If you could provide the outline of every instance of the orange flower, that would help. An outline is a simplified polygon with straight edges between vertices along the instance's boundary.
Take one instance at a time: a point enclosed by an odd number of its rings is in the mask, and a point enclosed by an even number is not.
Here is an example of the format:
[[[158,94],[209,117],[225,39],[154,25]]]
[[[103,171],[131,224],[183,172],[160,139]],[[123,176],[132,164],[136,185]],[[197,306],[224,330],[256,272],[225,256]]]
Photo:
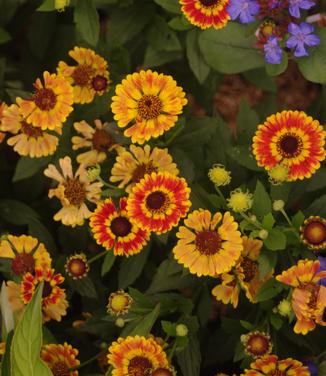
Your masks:
[[[80,361],[76,358],[78,354],[78,350],[74,348],[70,345],[65,342],[63,345],[59,344],[48,344],[43,346],[40,354],[42,359],[48,366],[51,370],[54,376],[78,376],[78,370],[70,371],[70,369],[79,365]]]
[[[7,104],[4,102],[0,102],[0,143],[2,143],[2,141],[3,141],[5,137],[5,133],[1,132],[2,131],[3,131],[2,127],[2,123],[3,115],[4,110],[8,108]]]

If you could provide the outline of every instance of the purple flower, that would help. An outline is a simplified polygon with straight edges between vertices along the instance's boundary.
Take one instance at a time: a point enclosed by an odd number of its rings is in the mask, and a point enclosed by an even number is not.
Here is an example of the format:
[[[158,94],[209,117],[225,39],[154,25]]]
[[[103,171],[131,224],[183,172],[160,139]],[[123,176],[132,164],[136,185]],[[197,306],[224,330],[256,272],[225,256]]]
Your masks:
[[[316,364],[311,360],[306,360],[308,361],[304,361],[304,365],[308,366],[310,373],[311,376],[317,376],[318,374],[318,369]]]
[[[326,257],[319,256],[318,259],[320,263],[320,266],[318,272],[325,271],[326,269]],[[318,284],[322,286],[326,287],[326,277],[318,281]]]
[[[282,0],[269,0],[268,5],[268,6],[270,9],[274,9],[282,5]]]
[[[264,46],[265,58],[266,62],[270,63],[271,64],[280,64],[282,59],[282,54],[283,52],[280,46],[279,47],[278,38],[275,36],[270,36],[265,45]]]
[[[298,18],[300,18],[300,8],[306,10],[308,10],[309,9],[315,5],[314,1],[308,0],[289,0],[289,11],[292,16]]]
[[[311,46],[316,46],[320,44],[320,39],[317,35],[313,34],[314,27],[307,23],[303,22],[298,25],[294,23],[289,23],[288,30],[291,35],[287,41],[285,45],[289,48],[295,48],[294,55],[296,57],[308,56],[308,53],[304,45]]]
[[[260,8],[258,2],[255,0],[231,0],[227,10],[232,20],[234,20],[238,18],[239,17],[241,23],[249,23],[255,21],[255,17],[254,16],[258,13]]]

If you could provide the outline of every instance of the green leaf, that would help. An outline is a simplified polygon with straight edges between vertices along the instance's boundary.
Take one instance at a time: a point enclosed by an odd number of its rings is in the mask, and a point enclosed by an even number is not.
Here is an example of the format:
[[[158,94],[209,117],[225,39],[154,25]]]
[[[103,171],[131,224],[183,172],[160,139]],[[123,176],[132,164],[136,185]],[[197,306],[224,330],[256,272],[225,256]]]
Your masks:
[[[309,179],[308,186],[304,189],[308,192],[310,192],[325,188],[326,174],[326,168],[321,168]]]
[[[169,51],[171,52],[163,51],[158,51],[152,47],[153,46],[148,45],[145,53],[143,65],[144,68],[148,68],[160,66],[173,61],[179,60],[182,58],[182,54],[178,51]]]
[[[324,217],[326,217],[326,193],[315,200],[313,202],[309,207],[304,210],[305,213],[307,213],[307,215],[318,215]]]
[[[268,64],[267,62],[265,66],[267,74],[271,76],[275,76],[279,75],[284,72],[287,68],[288,64],[288,57],[286,53],[283,53],[281,63],[279,64]]]
[[[120,268],[118,276],[118,284],[120,289],[124,289],[131,285],[140,275],[146,263],[147,259],[149,255],[150,248],[151,247],[147,246],[138,254],[130,257],[126,259],[123,259]]]
[[[28,206],[22,202],[10,199],[2,199],[0,202],[0,217],[7,222],[17,225],[28,225],[30,220],[38,220],[39,218],[38,214]]]
[[[39,171],[50,163],[52,159],[52,155],[47,157],[39,158],[21,157],[18,162],[16,166],[15,173],[13,177],[13,182],[16,182],[30,177],[37,173]]]
[[[227,154],[236,162],[240,165],[247,168],[247,169],[255,171],[260,171],[263,169],[258,166],[256,161],[254,157],[251,152],[251,146],[249,145],[241,145],[239,146],[229,147],[227,150]]]
[[[136,335],[143,336],[147,336],[150,334],[151,330],[155,323],[159,315],[160,311],[160,303],[158,303],[153,310],[153,311],[146,315],[142,318],[128,335],[134,336]],[[126,335],[123,333],[122,331],[122,335]]]
[[[227,27],[219,30],[209,29],[202,32],[199,41],[199,45],[204,57],[204,58],[210,67],[221,73],[230,74],[240,73],[252,69],[261,67],[265,65],[263,56],[259,50],[254,48],[255,41],[255,37],[252,33],[249,37],[247,33],[248,26],[233,22],[229,22]]]
[[[267,74],[264,68],[258,68],[260,69],[256,69],[245,72],[243,74],[246,80],[263,90],[268,92],[275,93],[277,92],[277,86],[274,80],[268,75]]]
[[[305,57],[302,57],[297,60],[299,68],[304,77],[308,80],[317,83],[326,84],[326,31],[325,27],[320,29],[317,29],[316,33],[320,38],[320,44],[313,48],[309,48],[309,56]]]
[[[283,288],[282,284],[277,281],[274,279],[270,279],[260,287],[256,296],[255,299],[256,302],[262,302],[270,299],[277,295],[281,292]]]
[[[54,11],[55,9],[55,0],[46,0],[35,10],[39,11],[44,12]]]
[[[155,50],[162,51],[173,52],[181,50],[181,45],[178,38],[176,34],[173,30],[169,28],[169,26],[163,17],[156,15],[151,22],[151,26],[147,30],[146,37],[148,44],[152,46]]]
[[[201,358],[200,348],[198,340],[195,336],[190,336],[188,346],[184,350],[177,354],[177,359],[183,375],[192,376],[199,376],[200,372],[200,368]]]
[[[108,273],[111,269],[116,259],[116,256],[112,253],[114,252],[108,252],[105,257],[102,265],[101,272],[101,276],[103,276]]]
[[[254,199],[252,208],[252,212],[260,218],[262,218],[266,215],[272,211],[272,205],[271,200],[268,194],[265,189],[264,185],[258,180],[257,179],[256,188],[254,194]]]
[[[74,13],[74,21],[76,24],[76,30],[84,40],[92,46],[96,46],[99,38],[100,29],[99,16],[96,8],[92,0],[77,0]]]
[[[267,239],[264,240],[264,244],[268,249],[273,251],[285,249],[286,245],[286,237],[284,233],[280,230],[274,228],[268,231],[268,235]]]
[[[2,44],[6,43],[11,40],[11,36],[10,35],[6,30],[1,27],[0,28],[0,44]]]
[[[239,111],[237,117],[237,135],[243,135],[246,143],[250,143],[259,123],[259,118],[257,112],[250,108],[247,100],[244,98],[242,98],[240,104]]]
[[[1,367],[1,373],[0,371],[1,376],[10,376],[12,375],[11,368],[11,360],[10,362],[11,356],[11,348],[12,340],[14,332],[12,330],[8,335],[6,341],[5,348],[5,352],[2,360]]]
[[[304,214],[300,211],[299,212],[295,214],[292,218],[292,223],[295,228],[299,230],[305,219],[305,218]]]
[[[162,319],[161,324],[163,329],[165,333],[169,336],[176,336],[176,327],[177,325],[178,324],[167,321],[163,321]]]
[[[175,17],[168,22],[168,23],[170,27],[171,28],[178,31],[183,31],[187,30],[192,29],[192,26],[187,19],[183,16],[177,17]]]
[[[163,8],[172,13],[177,13],[177,14],[181,13],[181,9],[178,0],[154,0],[155,2]]]
[[[32,299],[28,304],[22,318],[16,327],[12,341],[11,352],[11,356],[12,374],[15,376],[52,376],[52,372],[50,370],[40,358],[40,354],[42,343],[42,314],[41,305],[43,286],[42,282],[37,288]]]
[[[326,361],[321,362],[318,366],[318,375],[322,376],[325,375],[326,375]]]
[[[96,299],[98,298],[98,296],[93,280],[86,276],[85,278],[75,280],[71,278],[67,278],[67,282],[68,282],[72,289],[81,295],[89,298]]]
[[[186,40],[187,56],[190,67],[199,82],[202,83],[207,79],[210,69],[206,63],[203,59],[201,52],[199,49],[198,40],[200,33],[198,30],[195,29],[188,31]]]
[[[263,249],[260,254],[258,259],[259,267],[259,273],[260,279],[262,279],[276,266],[277,260],[277,253],[268,251]]]
[[[281,316],[274,313],[272,311],[269,316],[269,319],[271,323],[276,330],[279,330],[282,326],[284,321],[283,320]]]
[[[272,229],[275,223],[275,221],[274,217],[272,213],[269,213],[263,217],[262,224],[265,229],[270,230]]]

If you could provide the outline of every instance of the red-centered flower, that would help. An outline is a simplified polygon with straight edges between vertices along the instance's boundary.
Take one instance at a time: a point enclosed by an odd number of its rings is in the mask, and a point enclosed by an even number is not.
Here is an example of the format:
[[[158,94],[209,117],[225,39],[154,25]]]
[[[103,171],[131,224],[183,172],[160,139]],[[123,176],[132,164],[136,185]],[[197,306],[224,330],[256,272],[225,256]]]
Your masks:
[[[254,358],[259,358],[266,355],[270,353],[272,349],[272,345],[270,336],[264,332],[254,331],[241,336],[241,341],[244,345],[246,354]]]
[[[303,243],[307,245],[310,248],[316,251],[322,250],[326,248],[326,219],[318,216],[311,216],[306,219],[300,229],[301,235],[300,237]]]
[[[121,198],[120,201],[118,208],[110,197],[103,202],[99,203],[96,209],[90,219],[90,226],[97,243],[108,250],[112,249],[115,255],[128,256],[136,254],[140,252],[146,244],[150,236],[150,232],[138,226],[137,221],[132,219],[133,217],[128,214],[126,210],[127,198]]]
[[[325,152],[324,147],[326,134],[319,122],[301,111],[283,111],[267,118],[264,124],[260,125],[253,139],[253,152],[259,166],[264,166],[268,171],[280,164],[285,165],[288,169],[288,181],[294,181],[298,179],[310,178],[320,166],[320,162],[325,159]]]

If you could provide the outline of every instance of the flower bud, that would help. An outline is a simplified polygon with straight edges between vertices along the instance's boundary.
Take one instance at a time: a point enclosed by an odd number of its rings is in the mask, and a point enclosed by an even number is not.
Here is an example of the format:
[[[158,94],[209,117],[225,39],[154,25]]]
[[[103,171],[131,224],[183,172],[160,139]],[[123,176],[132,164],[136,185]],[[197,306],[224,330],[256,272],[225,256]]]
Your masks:
[[[258,235],[260,239],[264,240],[267,239],[267,238],[269,234],[267,230],[263,229],[261,230],[260,230]]]
[[[125,323],[124,319],[120,318],[117,318],[115,322],[115,325],[120,328],[123,328],[125,324]]]
[[[176,327],[176,332],[177,336],[182,337],[183,337],[187,336],[188,332],[188,329],[186,325],[182,324],[178,324]]]
[[[69,5],[70,1],[71,0],[55,0],[54,2],[54,6],[56,10],[60,11],[60,12],[65,10],[65,6],[66,7]]]
[[[230,172],[226,170],[224,166],[220,164],[216,164],[209,170],[208,175],[211,181],[218,187],[223,186],[229,184],[231,180],[230,173]]]
[[[281,211],[284,207],[285,204],[283,200],[275,200],[273,203],[273,210],[276,211]]]

